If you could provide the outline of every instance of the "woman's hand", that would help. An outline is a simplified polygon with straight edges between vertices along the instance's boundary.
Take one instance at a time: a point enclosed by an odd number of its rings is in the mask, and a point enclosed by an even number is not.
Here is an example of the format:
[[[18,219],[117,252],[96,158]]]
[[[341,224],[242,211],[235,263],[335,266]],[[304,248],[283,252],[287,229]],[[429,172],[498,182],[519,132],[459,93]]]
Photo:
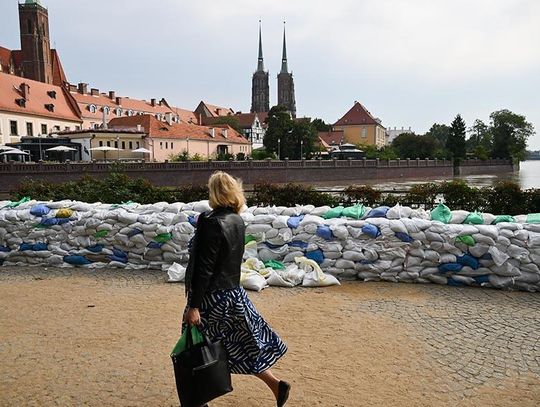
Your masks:
[[[201,319],[200,315],[199,310],[198,308],[189,308],[185,315],[184,320],[185,323],[189,325],[200,325],[201,323]]]

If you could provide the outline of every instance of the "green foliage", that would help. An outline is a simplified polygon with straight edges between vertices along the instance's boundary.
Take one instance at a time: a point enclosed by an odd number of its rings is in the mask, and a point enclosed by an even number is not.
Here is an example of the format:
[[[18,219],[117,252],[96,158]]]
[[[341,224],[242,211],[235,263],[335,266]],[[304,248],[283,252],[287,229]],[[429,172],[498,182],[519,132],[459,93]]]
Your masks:
[[[518,214],[526,214],[529,210],[528,193],[520,189],[519,185],[513,182],[507,181],[497,182],[493,188],[483,190],[486,201],[484,208],[486,212],[501,214],[517,215]]]
[[[229,161],[233,159],[234,159],[234,155],[230,153],[220,153],[218,154],[213,154],[213,159],[217,161]]]
[[[203,161],[205,160],[204,156],[200,155],[202,154],[197,153],[190,157],[191,162],[192,161]]]
[[[455,180],[443,183],[439,187],[439,191],[443,196],[445,204],[452,209],[461,209],[471,211],[483,208],[485,205],[484,200],[485,196],[479,188],[470,187],[464,180]]]
[[[426,137],[430,137],[434,139],[437,143],[440,148],[444,148],[450,133],[450,127],[445,124],[439,124],[435,123],[429,130],[425,135]]]
[[[533,125],[526,121],[525,116],[514,113],[506,109],[494,112],[490,115],[491,123],[491,132],[493,136],[493,146],[492,157],[497,158],[505,158],[512,159],[515,163],[525,159],[527,142],[528,138],[535,134]]]
[[[454,160],[454,165],[458,166],[461,160],[465,159],[466,155],[466,145],[465,141],[466,133],[466,127],[465,123],[460,115],[458,114],[453,121],[451,125],[450,131],[448,137],[446,141],[446,148]]]
[[[402,204],[414,206],[425,205],[432,206],[435,204],[437,197],[440,193],[440,185],[433,183],[426,183],[424,184],[420,184],[414,185],[409,189],[407,193],[402,200]]]
[[[373,145],[366,145],[361,143],[356,145],[356,147],[364,152],[367,159],[374,159],[378,158],[382,160],[386,160],[390,159],[391,160],[399,158],[398,154],[395,148],[390,145],[379,148]]]
[[[169,160],[173,162],[180,162],[189,161],[190,159],[190,157],[188,151],[184,149],[182,152],[176,155],[171,154],[169,157]]]
[[[469,138],[466,143],[467,151],[472,153],[475,157],[484,160],[489,158],[489,155],[492,149],[492,135],[489,127],[481,120],[477,119],[474,123],[469,130]]]
[[[422,159],[429,158],[433,158],[435,154],[434,154],[437,148],[437,142],[431,136],[420,136],[413,133],[404,133],[395,138],[392,143],[392,146],[400,158],[408,158],[413,159],[418,158]]]
[[[227,125],[229,126],[240,134],[243,135],[243,129],[241,128],[240,123],[238,117],[231,115],[227,115],[229,116],[219,116],[221,117],[215,119],[210,126],[215,125]]]
[[[238,154],[237,152],[236,159],[238,161],[243,161],[247,158],[246,157],[245,153],[241,152],[239,152]]]
[[[253,160],[263,160],[267,158],[273,158],[274,155],[263,147],[264,148],[260,148],[252,150],[252,154],[251,156]]]
[[[341,201],[345,204],[350,205],[354,203],[361,203],[365,205],[372,206],[377,204],[381,202],[382,193],[370,186],[366,185],[351,185],[345,189],[342,193],[341,197]]]
[[[248,197],[248,205],[264,205],[293,206],[297,204],[311,204],[317,206],[329,205],[332,206],[339,204],[338,198],[326,193],[315,191],[313,187],[300,184],[289,183],[284,185],[263,183],[254,185],[254,191],[252,195]]]
[[[318,132],[326,132],[331,131],[333,125],[325,123],[322,119],[317,118],[312,121],[312,123],[313,125]]]

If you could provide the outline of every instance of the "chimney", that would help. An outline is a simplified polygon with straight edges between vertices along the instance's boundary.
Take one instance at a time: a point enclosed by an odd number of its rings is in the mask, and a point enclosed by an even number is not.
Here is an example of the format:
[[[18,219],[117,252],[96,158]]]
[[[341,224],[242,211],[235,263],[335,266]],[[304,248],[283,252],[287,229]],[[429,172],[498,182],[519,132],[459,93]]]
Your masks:
[[[122,101],[122,97],[116,97],[116,103],[117,105],[121,105]]]
[[[69,92],[77,92],[77,86],[72,84],[69,84],[68,87]]]
[[[91,95],[94,96],[99,96],[99,89],[95,88],[91,88]]]
[[[109,91],[109,97],[111,100],[115,100],[115,91]]]
[[[153,98],[151,100],[151,106],[155,107],[156,105],[156,100],[157,99]]]
[[[102,109],[103,116],[102,114],[103,119],[102,126],[103,129],[107,129],[108,128],[107,123],[107,110],[104,106]]]
[[[87,94],[88,84],[84,83],[79,83],[78,86],[78,92],[81,94]]]
[[[30,87],[27,83],[22,83],[20,86],[20,90],[23,98],[26,100],[28,100],[29,99]]]
[[[139,124],[137,124],[137,130],[138,132],[142,132],[142,126]]]
[[[221,111],[222,109],[221,108],[217,108],[216,111],[217,115],[220,116],[221,115]]]

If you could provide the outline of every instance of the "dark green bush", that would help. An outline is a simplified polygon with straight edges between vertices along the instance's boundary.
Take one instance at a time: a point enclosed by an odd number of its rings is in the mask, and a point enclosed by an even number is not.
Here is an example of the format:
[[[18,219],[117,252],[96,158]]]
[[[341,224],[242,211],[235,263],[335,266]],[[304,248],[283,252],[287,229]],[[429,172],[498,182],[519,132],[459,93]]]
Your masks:
[[[447,206],[454,210],[460,209],[469,211],[482,210],[486,205],[485,201],[486,197],[482,190],[478,188],[470,187],[464,180],[452,180],[454,181],[446,182],[440,185],[439,190],[442,195]]]
[[[440,186],[434,183],[427,183],[421,184],[413,185],[401,200],[401,204],[404,205],[416,206],[423,205],[427,207],[431,207],[435,204],[437,197],[440,193]]]
[[[255,185],[252,195],[248,197],[248,205],[266,205],[289,206],[295,206],[295,204],[311,204],[317,206],[329,205],[334,206],[339,203],[339,199],[328,193],[315,191],[313,187],[300,184],[289,183],[284,185],[263,183]]]
[[[381,191],[379,191],[370,186],[366,185],[351,185],[342,192],[341,199],[344,204],[362,203],[363,205],[373,206],[381,203],[382,199],[381,200],[382,195]]]

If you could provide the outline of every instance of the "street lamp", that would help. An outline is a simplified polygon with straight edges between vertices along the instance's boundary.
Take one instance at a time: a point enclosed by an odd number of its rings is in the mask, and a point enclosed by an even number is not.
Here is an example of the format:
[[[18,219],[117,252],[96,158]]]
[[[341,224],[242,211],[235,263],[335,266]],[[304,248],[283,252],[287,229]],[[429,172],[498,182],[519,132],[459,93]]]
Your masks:
[[[117,159],[118,162],[120,158],[120,140],[119,142],[120,138],[118,134],[116,137]]]
[[[300,158],[302,161],[303,157],[303,139],[301,139],[300,142]]]
[[[280,138],[278,138],[278,160],[282,159],[280,157]]]

